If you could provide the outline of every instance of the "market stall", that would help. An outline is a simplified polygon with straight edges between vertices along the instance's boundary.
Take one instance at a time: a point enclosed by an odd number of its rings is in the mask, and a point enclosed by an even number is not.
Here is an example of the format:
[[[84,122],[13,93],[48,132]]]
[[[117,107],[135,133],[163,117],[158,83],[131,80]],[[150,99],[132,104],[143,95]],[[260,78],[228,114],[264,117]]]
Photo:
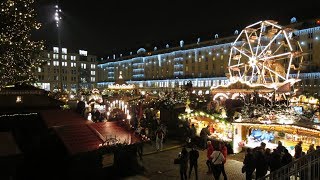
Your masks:
[[[281,141],[283,145],[287,148],[292,155],[294,155],[294,147],[299,141],[303,141],[302,147],[304,152],[306,152],[311,144],[315,144],[316,145],[320,144],[320,130],[315,128],[309,127],[304,127],[300,125],[290,124],[275,124],[277,123],[272,124],[241,122],[234,122],[233,124],[235,128],[234,133],[234,147],[238,152],[242,150],[243,147],[248,147],[253,148],[259,146],[261,142],[266,142],[266,148],[270,148],[272,150],[276,148],[278,141]]]
[[[190,126],[193,123],[196,128],[196,135],[200,137],[200,134],[201,130],[209,125],[210,134],[209,139],[227,142],[231,142],[233,133],[232,125],[221,118],[215,117],[214,115],[210,115],[203,112],[197,112],[193,113],[190,113],[180,114],[178,118],[185,121],[189,121]]]

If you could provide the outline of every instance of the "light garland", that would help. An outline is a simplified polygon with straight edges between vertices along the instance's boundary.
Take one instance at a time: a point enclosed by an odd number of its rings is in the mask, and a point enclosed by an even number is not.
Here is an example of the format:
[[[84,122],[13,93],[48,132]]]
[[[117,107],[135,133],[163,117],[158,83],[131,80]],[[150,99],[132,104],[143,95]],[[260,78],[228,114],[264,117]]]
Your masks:
[[[264,126],[262,125],[273,127],[271,126],[287,127],[292,127],[297,129],[300,130],[310,131],[316,133],[320,133],[320,130],[319,130],[308,128],[303,127],[291,124],[271,124],[255,123],[246,123],[240,122],[242,123],[235,122],[231,124],[233,124],[233,125],[237,124],[241,125],[254,126]]]
[[[43,62],[40,58],[40,53],[43,49],[43,42],[31,41],[31,31],[35,29],[39,29],[41,25],[35,21],[36,14],[34,8],[32,7],[34,4],[34,0],[18,0],[14,1],[10,0],[6,0],[1,3],[0,24],[1,29],[0,34],[0,87],[17,83],[30,82],[34,82],[36,79],[33,73],[34,70],[42,65]]]
[[[10,114],[0,115],[0,118],[4,117],[8,117],[21,116],[25,116],[34,115],[38,115],[38,113],[29,113],[27,114]]]

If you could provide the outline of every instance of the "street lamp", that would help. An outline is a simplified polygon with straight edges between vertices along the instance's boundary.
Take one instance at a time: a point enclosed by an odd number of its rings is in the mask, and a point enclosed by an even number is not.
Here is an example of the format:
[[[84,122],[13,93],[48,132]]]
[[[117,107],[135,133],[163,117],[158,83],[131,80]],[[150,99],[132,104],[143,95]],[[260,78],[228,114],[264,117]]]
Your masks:
[[[58,5],[55,5],[55,11],[54,18],[55,20],[58,33],[58,54],[59,70],[59,78],[58,76],[60,83],[60,88],[59,88],[61,92],[63,90],[62,75],[61,73],[62,69],[62,63],[61,59],[62,53],[61,43],[60,30],[59,25],[62,19],[61,15],[60,15],[62,11],[61,10]]]

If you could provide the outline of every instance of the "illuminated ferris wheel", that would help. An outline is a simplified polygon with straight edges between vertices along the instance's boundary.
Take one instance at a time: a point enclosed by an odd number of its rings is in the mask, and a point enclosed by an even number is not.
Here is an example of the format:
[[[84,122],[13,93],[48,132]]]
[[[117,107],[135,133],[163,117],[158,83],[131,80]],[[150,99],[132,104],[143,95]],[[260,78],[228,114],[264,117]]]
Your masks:
[[[238,36],[232,45],[229,58],[228,67],[230,79],[232,81],[239,80],[253,84],[262,84],[269,85],[274,84],[276,85],[280,83],[289,82],[293,83],[297,81],[303,61],[302,49],[298,41],[294,38],[293,29],[283,27],[278,25],[277,22],[270,20],[260,21],[244,28]],[[291,77],[290,74],[297,74]]]

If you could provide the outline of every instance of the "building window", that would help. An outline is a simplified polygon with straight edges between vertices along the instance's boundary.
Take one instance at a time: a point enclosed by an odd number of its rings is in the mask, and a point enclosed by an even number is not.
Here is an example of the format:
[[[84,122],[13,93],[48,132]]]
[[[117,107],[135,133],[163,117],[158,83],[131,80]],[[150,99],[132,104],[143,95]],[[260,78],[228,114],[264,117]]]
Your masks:
[[[79,54],[83,56],[87,56],[87,51],[81,50],[79,50]]]
[[[58,59],[59,55],[57,54],[53,54],[53,59]]]
[[[55,53],[59,53],[59,48],[57,47],[53,47],[54,54]]]
[[[312,61],[313,59],[313,54],[309,54],[308,57],[308,61]]]
[[[50,53],[48,53],[47,57],[50,58]]]
[[[59,66],[59,61],[53,61],[53,65],[55,66]]]
[[[76,67],[76,63],[71,62],[71,67]]]
[[[62,48],[62,52],[63,54],[67,54],[67,48]]]
[[[71,56],[71,60],[76,60],[76,56]]]
[[[86,69],[86,64],[82,63],[81,64],[81,68]]]
[[[95,77],[91,77],[91,82],[95,82]]]
[[[50,62],[49,60],[47,63],[47,64],[49,67],[51,63]]]
[[[308,37],[309,39],[313,38],[313,33],[308,33]]]
[[[62,59],[65,60],[67,60],[67,55],[62,55]]]
[[[67,62],[62,62],[62,66],[67,66]]]
[[[91,64],[91,69],[95,69],[95,64]]]
[[[215,56],[211,59],[214,61],[216,60]]]
[[[91,75],[95,75],[95,71],[91,71]]]
[[[308,43],[308,50],[312,50],[313,48],[313,43]]]

